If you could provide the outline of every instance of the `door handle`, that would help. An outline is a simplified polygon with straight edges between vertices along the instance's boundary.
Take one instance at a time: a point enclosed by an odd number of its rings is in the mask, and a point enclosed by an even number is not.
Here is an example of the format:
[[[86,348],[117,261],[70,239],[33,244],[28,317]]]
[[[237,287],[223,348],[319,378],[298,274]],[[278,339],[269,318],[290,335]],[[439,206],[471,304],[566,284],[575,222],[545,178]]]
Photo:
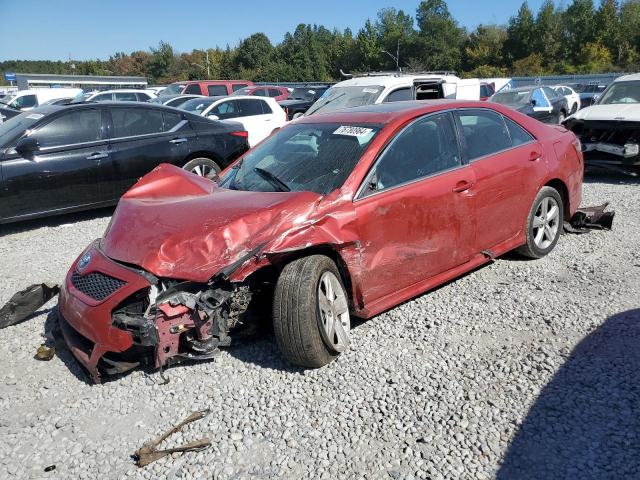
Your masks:
[[[457,183],[455,187],[453,187],[452,191],[456,193],[460,193],[470,189],[473,185],[473,183],[465,180],[464,180],[457,182]]]
[[[530,152],[528,160],[531,161],[536,161],[540,159],[542,155],[541,154],[540,152],[536,150],[537,151],[532,151]]]
[[[104,152],[96,152],[86,157],[87,160],[96,160],[106,158],[108,157],[108,153]]]
[[[185,138],[175,138],[171,140],[170,139],[169,143],[174,144],[181,144],[187,142],[187,139]]]

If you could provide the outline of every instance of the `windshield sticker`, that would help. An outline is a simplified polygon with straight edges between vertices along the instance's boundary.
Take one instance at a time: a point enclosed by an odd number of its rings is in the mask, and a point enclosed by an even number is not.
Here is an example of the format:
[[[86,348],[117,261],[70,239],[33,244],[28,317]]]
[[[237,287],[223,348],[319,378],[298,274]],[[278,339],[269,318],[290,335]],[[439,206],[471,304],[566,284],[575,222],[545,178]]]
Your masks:
[[[361,127],[353,126],[341,126],[332,133],[335,135],[343,135],[348,136],[363,137],[369,135],[374,131],[370,128]]]
[[[33,113],[34,114],[30,114],[25,118],[31,119],[38,120],[44,117],[44,115],[43,114]]]
[[[362,92],[365,93],[371,93],[373,94],[378,93],[378,89],[374,88],[363,88]]]

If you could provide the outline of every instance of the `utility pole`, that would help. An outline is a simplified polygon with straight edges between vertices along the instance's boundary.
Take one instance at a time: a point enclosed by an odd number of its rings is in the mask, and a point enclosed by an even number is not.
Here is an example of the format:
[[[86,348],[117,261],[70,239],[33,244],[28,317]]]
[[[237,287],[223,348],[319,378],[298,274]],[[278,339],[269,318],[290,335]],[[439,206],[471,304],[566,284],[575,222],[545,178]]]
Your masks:
[[[397,48],[396,55],[394,55],[389,52],[385,50],[382,50],[382,52],[387,54],[388,55],[395,61],[396,65],[396,71],[400,73],[401,69],[399,65],[400,51],[400,39],[398,39],[397,44]]]

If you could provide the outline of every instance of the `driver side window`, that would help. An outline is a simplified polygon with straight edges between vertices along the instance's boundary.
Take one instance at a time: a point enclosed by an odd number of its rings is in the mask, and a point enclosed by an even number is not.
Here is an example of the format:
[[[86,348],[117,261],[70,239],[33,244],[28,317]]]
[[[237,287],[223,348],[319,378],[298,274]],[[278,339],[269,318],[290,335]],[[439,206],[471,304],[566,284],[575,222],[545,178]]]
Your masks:
[[[234,118],[239,116],[239,114],[236,101],[232,100],[223,102],[212,108],[210,114],[216,115],[220,119],[227,119]]]
[[[461,158],[453,118],[449,112],[432,115],[416,121],[398,134],[379,159],[368,182],[371,186],[369,192],[385,190],[400,185],[455,168],[461,165]]]

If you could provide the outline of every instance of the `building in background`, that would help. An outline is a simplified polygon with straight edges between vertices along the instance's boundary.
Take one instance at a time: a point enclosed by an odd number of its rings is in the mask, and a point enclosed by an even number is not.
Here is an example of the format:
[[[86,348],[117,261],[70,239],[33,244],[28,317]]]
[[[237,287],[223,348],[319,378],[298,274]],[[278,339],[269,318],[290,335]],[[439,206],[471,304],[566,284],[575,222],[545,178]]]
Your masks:
[[[41,74],[15,73],[15,80],[19,90],[38,88],[65,87],[74,87],[81,88],[86,91],[125,88],[146,88],[148,84],[146,77],[114,76],[63,75]]]

